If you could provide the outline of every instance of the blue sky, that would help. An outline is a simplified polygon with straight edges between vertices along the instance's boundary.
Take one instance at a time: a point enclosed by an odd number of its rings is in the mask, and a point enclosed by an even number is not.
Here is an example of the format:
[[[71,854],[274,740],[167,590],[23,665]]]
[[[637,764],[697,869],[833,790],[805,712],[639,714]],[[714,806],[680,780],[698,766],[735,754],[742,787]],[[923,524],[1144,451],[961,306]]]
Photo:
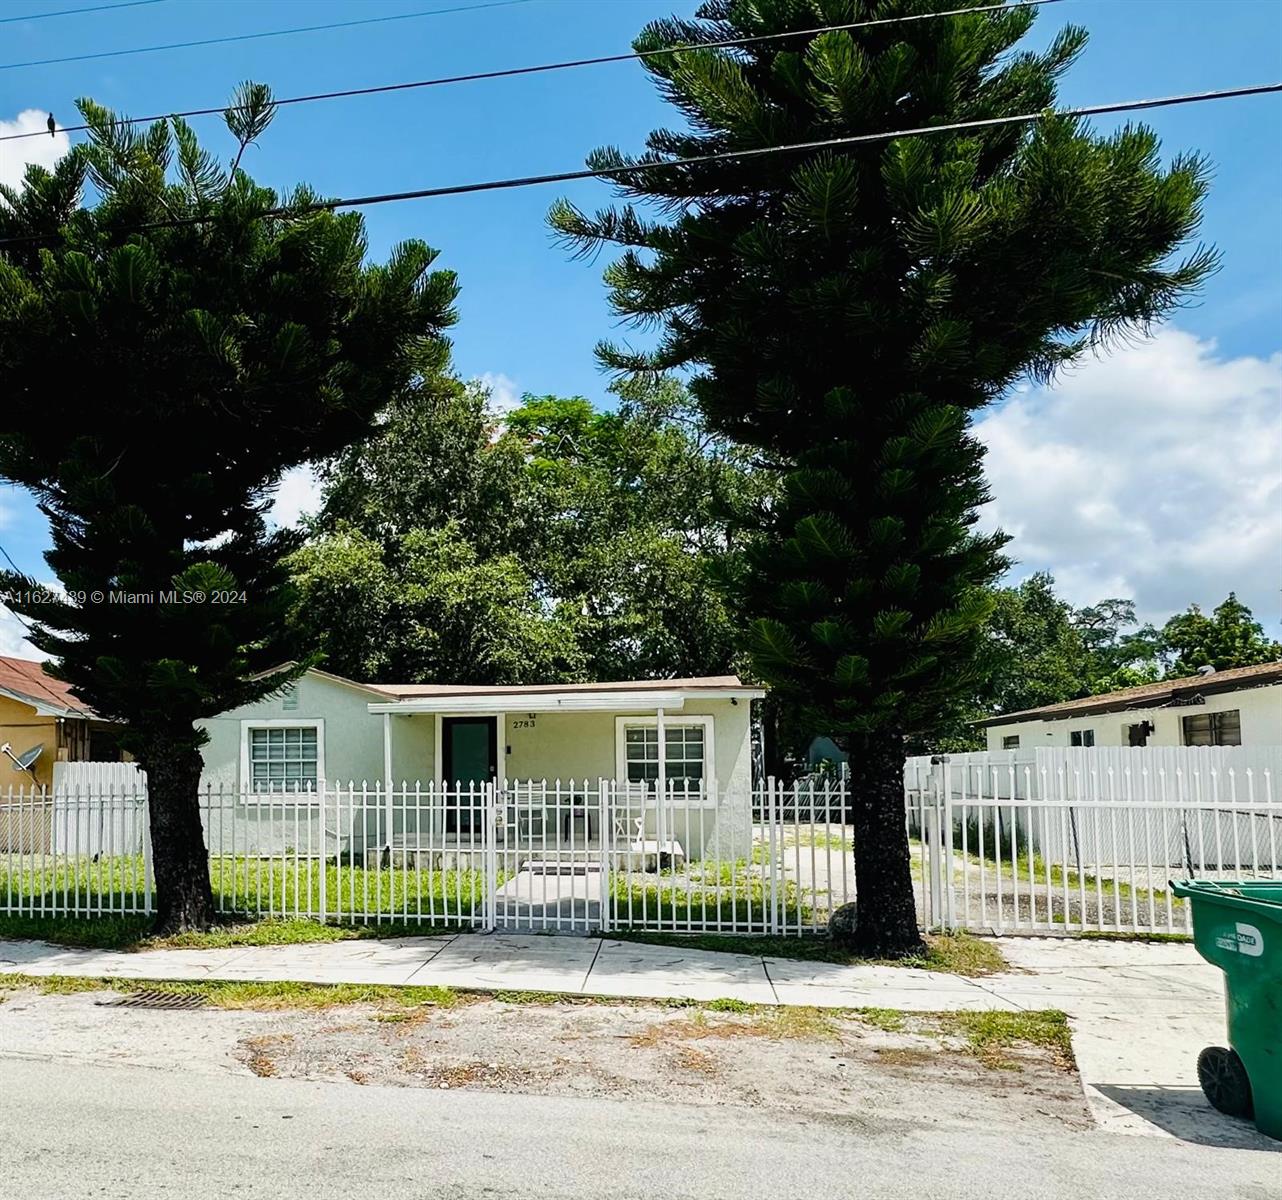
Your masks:
[[[36,108],[73,123],[75,98],[86,94],[131,116],[222,103],[239,79],[263,80],[281,96],[621,51],[648,18],[695,9],[692,0],[542,0],[336,31],[23,69],[3,69],[20,61],[448,7],[468,0],[167,0],[141,7],[0,25],[0,122]],[[509,80],[286,108],[245,165],[259,180],[282,187],[304,180],[326,194],[364,194],[577,167],[589,148],[611,142],[635,150],[649,129],[672,119],[636,64],[620,64]],[[603,403],[606,383],[591,357],[594,342],[617,332],[606,306],[598,267],[570,261],[549,239],[543,217],[557,190],[537,189],[382,206],[366,211],[372,254],[379,256],[402,237],[421,237],[441,250],[441,263],[458,271],[462,287],[455,359],[463,375],[495,377],[503,390],[582,394]],[[1268,433],[1269,358],[1282,350],[1282,240],[1276,208],[1282,189],[1282,97],[1268,97],[1163,110],[1143,116],[1161,134],[1165,151],[1200,148],[1217,166],[1203,234],[1223,250],[1226,263],[1197,305],[1180,313],[1173,325],[1193,340],[1181,348],[1199,370],[1261,361],[1263,373],[1235,383],[1254,391],[1244,400],[1216,392],[1212,428],[1234,423],[1241,403]],[[1065,103],[1084,104],[1282,79],[1282,5],[1264,0],[1072,0],[1045,8],[1033,36],[1041,44],[1070,19],[1090,28],[1092,44],[1061,90]],[[1158,585],[1127,570],[1127,553],[1090,567],[1092,551],[1043,529],[1016,535],[1024,570],[1047,565],[1069,579],[1083,602],[1105,585],[1129,586],[1154,614],[1183,596],[1211,603],[1235,585],[1273,620],[1278,606],[1273,559],[1238,578],[1221,562],[1185,572],[1163,569],[1177,520],[1167,534],[1149,529]],[[44,525],[26,500],[0,487],[0,540],[23,567],[43,576]],[[1029,423],[1025,445],[1079,436],[1055,422],[1056,393],[1016,396]],[[1012,482],[998,501],[1003,524],[1018,523],[1029,510]],[[4,12],[32,13],[77,6],[69,0],[12,0]],[[589,207],[609,200],[604,186],[585,182],[564,192]],[[203,119],[196,127],[220,144],[218,119]],[[1095,449],[1079,438],[1072,446],[1089,461]],[[1127,430],[1113,428],[1105,442],[1114,449]],[[1088,363],[1081,377],[1109,368]],[[9,155],[28,142],[0,144]],[[1137,469],[1148,452],[1135,443]],[[1272,496],[1260,496],[1263,522]]]

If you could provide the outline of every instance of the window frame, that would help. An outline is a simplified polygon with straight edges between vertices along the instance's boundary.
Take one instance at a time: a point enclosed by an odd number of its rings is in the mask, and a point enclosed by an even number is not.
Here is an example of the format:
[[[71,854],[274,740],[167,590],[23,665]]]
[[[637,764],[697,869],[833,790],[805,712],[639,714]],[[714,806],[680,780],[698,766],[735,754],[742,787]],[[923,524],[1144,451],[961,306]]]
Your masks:
[[[1205,710],[1201,712],[1182,715],[1180,723],[1181,745],[1197,748],[1229,747],[1242,745],[1241,724],[1241,708],[1219,710]],[[1187,721],[1201,717],[1206,718],[1211,739],[1208,743],[1189,742],[1187,735]],[[1222,719],[1231,714],[1237,718],[1237,742],[1226,742],[1220,739]]]
[[[715,744],[715,719],[711,715],[675,714],[664,714],[665,731],[677,727],[699,726],[703,728],[703,805],[714,806],[717,802],[712,785],[716,783]],[[616,716],[615,728],[616,750],[616,779],[621,787],[630,789],[645,787],[648,794],[653,790],[648,785],[627,782],[627,752],[626,735],[629,728],[657,728],[658,722],[657,715]]]
[[[1001,735],[1002,744],[1001,749],[1004,751],[1016,750],[1020,748],[1021,735],[1016,734],[1014,735]]]
[[[1095,748],[1096,744],[1094,727],[1070,731],[1070,748]],[[1089,735],[1090,741],[1086,740]],[[1078,739],[1075,743],[1074,738]]]
[[[323,718],[290,717],[270,719],[244,719],[240,721],[240,774],[242,799],[248,804],[273,804],[292,803],[296,805],[319,807],[322,803],[325,784],[325,722]],[[251,731],[263,729],[286,729],[291,728],[313,728],[316,736],[316,790],[312,792],[256,791],[254,787],[250,748],[251,742]]]

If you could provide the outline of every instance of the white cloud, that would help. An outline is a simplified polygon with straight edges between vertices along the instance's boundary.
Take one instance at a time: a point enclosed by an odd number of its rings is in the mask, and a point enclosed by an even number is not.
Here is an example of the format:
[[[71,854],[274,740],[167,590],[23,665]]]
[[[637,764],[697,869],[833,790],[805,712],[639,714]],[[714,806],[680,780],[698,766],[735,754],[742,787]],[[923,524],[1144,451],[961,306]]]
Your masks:
[[[473,382],[480,384],[490,392],[489,407],[492,412],[500,416],[519,407],[522,401],[521,394],[515,381],[503,373],[486,372],[477,377]]]
[[[1133,597],[1145,618],[1162,619],[1194,602],[1212,607],[1232,589],[1276,635],[1282,582],[1282,355],[1228,359],[1217,355],[1215,343],[1171,327],[1146,342],[1100,358],[1089,358],[1049,388],[1025,388],[977,423],[975,432],[988,448],[987,471],[995,501],[984,510],[984,523],[1014,535],[1009,552],[1020,561],[1016,578],[1041,567],[1053,571],[1062,594],[1078,605],[1112,595]]]
[[[0,656],[14,657],[30,659],[42,659],[46,657],[32,646],[26,639],[26,629],[8,608],[0,605]]]
[[[49,114],[43,110],[25,109],[12,121],[0,120],[0,136],[38,132],[40,136],[0,142],[0,183],[15,187],[21,185],[27,164],[36,163],[50,169],[68,150],[71,144],[68,136],[60,131],[49,137],[46,126]]]
[[[321,500],[321,486],[314,470],[310,465],[304,464],[286,471],[277,490],[275,500],[269,515],[270,520],[279,526],[292,526],[297,524],[303,516],[313,514],[319,509]]]

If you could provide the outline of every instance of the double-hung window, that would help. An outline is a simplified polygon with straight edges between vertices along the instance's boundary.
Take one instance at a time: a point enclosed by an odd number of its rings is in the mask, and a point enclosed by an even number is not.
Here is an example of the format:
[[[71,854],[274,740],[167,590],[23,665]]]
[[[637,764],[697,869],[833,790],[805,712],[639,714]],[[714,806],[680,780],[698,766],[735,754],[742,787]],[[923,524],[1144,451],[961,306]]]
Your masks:
[[[664,777],[670,786],[700,785],[709,777],[709,756],[710,726],[704,723],[685,723],[675,721],[664,724]],[[623,728],[622,765],[626,782],[630,784],[651,784],[659,779],[659,739],[657,723],[626,723]]]
[[[246,764],[250,791],[254,794],[294,794],[315,792],[319,786],[321,756],[319,730],[315,724],[299,725],[272,724],[263,726],[250,726],[246,731]]]

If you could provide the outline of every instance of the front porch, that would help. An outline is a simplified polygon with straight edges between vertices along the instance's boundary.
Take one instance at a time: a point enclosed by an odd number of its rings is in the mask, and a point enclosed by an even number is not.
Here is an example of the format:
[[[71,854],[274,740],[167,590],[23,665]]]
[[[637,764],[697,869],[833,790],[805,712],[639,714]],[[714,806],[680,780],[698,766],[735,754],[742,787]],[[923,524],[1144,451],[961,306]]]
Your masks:
[[[590,781],[500,781],[496,784],[445,785],[358,793],[358,811],[342,816],[342,791],[338,792],[336,822],[364,832],[362,841],[365,866],[416,869],[456,869],[469,867],[480,854],[493,854],[506,874],[530,870],[551,874],[574,874],[613,864],[615,869],[656,871],[721,849],[721,834],[725,835],[727,853],[742,848],[720,820],[722,804],[749,823],[751,797],[746,793],[736,799],[715,784],[668,783],[663,794],[654,786],[601,779]]]
[[[417,862],[430,853],[455,861],[472,853],[479,841],[486,789],[492,790],[493,847],[506,858],[562,865],[591,860],[592,856],[629,854],[653,865],[700,856],[717,840],[729,849],[746,838],[751,780],[750,702],[762,692],[729,678],[531,686],[510,688],[425,685],[382,686],[390,698],[367,706],[382,721],[383,787],[395,799],[375,847],[391,861]],[[421,783],[411,786],[403,780],[427,781],[428,799],[424,805]]]

